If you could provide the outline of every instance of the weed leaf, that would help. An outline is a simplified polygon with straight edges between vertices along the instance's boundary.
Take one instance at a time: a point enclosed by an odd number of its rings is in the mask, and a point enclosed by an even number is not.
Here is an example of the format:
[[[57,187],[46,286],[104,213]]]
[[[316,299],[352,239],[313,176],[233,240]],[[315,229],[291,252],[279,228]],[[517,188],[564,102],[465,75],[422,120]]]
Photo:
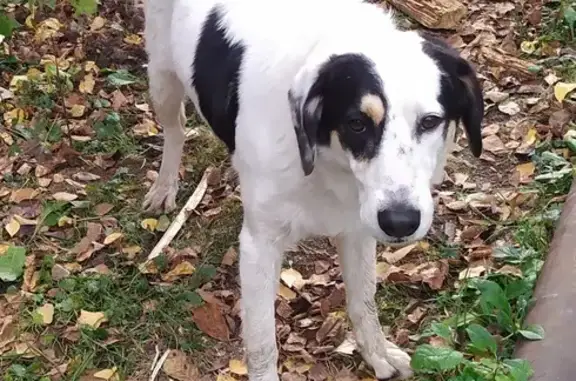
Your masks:
[[[17,279],[22,275],[25,263],[26,257],[26,249],[23,247],[10,246],[7,250],[5,254],[0,256],[0,279],[7,282],[15,281]]]
[[[466,331],[471,340],[471,344],[474,348],[479,350],[483,352],[488,351],[495,355],[497,350],[497,344],[493,336],[483,327],[478,324],[474,323],[466,328]]]
[[[454,369],[463,362],[464,358],[462,353],[451,348],[445,347],[437,347],[427,344],[423,344],[417,348],[412,358],[411,365],[415,370],[434,371],[445,371]]]
[[[511,377],[513,381],[527,381],[533,375],[533,370],[530,364],[527,360],[521,359],[508,359],[503,361],[508,369]]]
[[[518,331],[518,333],[522,335],[525,338],[531,340],[542,340],[544,337],[544,331],[543,327],[537,324],[527,326],[523,329]]]

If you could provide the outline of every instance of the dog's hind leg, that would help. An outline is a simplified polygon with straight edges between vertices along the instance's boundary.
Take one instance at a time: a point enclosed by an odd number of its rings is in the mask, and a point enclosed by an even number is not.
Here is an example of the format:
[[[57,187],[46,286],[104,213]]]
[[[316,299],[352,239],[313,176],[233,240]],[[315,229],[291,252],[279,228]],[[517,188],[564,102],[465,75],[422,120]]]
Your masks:
[[[162,160],[158,177],[145,197],[143,205],[148,212],[159,211],[171,212],[176,206],[176,196],[178,189],[178,173],[185,139],[184,126],[186,119],[184,112],[184,86],[173,71],[156,68],[151,61],[148,68],[149,84],[149,90],[153,107],[159,122],[163,129],[164,137]]]
[[[364,234],[350,232],[338,235],[335,240],[337,247],[344,280],[346,288],[347,311],[352,323],[355,336],[359,349],[366,362],[373,367],[378,380],[404,379],[411,377],[410,358],[407,354],[385,338],[378,319],[374,297],[376,292],[376,240]]]

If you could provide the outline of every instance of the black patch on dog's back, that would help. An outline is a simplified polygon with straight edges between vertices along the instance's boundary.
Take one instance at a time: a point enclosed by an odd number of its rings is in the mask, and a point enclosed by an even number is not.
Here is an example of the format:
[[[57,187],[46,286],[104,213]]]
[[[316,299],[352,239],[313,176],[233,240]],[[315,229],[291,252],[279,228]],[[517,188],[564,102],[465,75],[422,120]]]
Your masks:
[[[319,145],[329,145],[332,132],[336,131],[343,148],[348,149],[357,159],[370,159],[376,156],[382,137],[386,121],[386,117],[377,125],[365,114],[360,111],[361,98],[368,94],[378,96],[386,108],[386,102],[383,92],[383,87],[381,79],[374,71],[373,63],[361,54],[343,54],[333,56],[320,68],[317,79],[309,93],[308,98],[320,97],[322,105],[322,113],[317,133],[317,141]],[[366,128],[365,132],[357,133],[348,128],[348,122],[352,119],[357,119],[363,122]]]
[[[240,42],[232,43],[226,38],[225,29],[221,24],[222,17],[221,10],[218,6],[214,6],[206,19],[197,46],[193,66],[192,84],[197,92],[200,111],[209,124],[216,136],[226,144],[230,153],[235,151],[235,133],[239,104],[238,86],[239,78],[239,72],[245,48]]]

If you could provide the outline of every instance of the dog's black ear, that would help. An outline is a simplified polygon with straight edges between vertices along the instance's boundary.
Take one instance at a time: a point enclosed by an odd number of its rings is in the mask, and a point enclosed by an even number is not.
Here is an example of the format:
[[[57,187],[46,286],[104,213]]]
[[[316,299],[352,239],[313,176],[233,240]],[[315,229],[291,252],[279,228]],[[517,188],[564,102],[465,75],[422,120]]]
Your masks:
[[[424,52],[435,60],[446,77],[442,84],[442,102],[449,108],[456,118],[462,122],[469,142],[469,146],[474,156],[479,157],[482,152],[481,124],[483,119],[484,111],[484,103],[482,90],[475,71],[468,61],[462,58],[457,51],[447,43],[439,39],[432,36],[423,34],[425,40],[424,45]]]
[[[297,139],[302,168],[306,177],[313,172],[316,153],[316,144],[318,128],[320,121],[322,110],[322,104],[319,96],[312,97],[308,94],[304,95],[298,94],[291,88],[288,93],[288,98],[292,115],[292,119]]]

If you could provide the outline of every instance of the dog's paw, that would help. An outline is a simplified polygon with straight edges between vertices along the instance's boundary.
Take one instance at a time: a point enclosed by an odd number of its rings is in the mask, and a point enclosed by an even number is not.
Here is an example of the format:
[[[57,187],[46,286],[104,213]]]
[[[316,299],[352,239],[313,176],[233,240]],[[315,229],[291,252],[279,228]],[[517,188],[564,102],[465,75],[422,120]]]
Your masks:
[[[162,181],[158,178],[149,191],[145,196],[143,203],[143,207],[146,212],[153,213],[157,213],[162,212],[166,213],[170,212],[176,208],[176,197],[178,190],[178,185],[177,181],[172,182]]]
[[[385,351],[386,355],[382,357],[382,352],[379,354],[363,355],[364,359],[371,365],[374,370],[377,380],[382,381],[403,380],[412,377],[413,373],[410,364],[411,361],[410,356],[392,343],[387,343],[391,346],[387,346]]]

